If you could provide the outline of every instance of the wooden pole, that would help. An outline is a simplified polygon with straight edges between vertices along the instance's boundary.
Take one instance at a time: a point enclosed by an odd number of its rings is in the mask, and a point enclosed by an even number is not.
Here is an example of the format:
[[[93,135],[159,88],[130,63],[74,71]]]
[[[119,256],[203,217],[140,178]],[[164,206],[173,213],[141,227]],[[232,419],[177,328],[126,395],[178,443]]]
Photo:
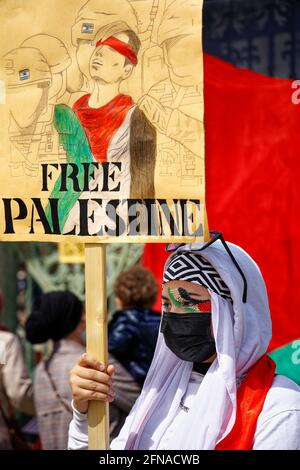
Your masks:
[[[107,332],[107,305],[106,282],[106,249],[105,244],[85,244],[85,275],[86,297],[86,314],[87,336],[87,352],[93,355],[102,363],[107,365],[108,361]],[[109,412],[108,403],[104,402],[93,401],[89,403],[88,418],[89,450],[105,450],[109,448]]]
[[[210,239],[210,235],[208,221],[207,211],[205,207],[204,224],[204,242],[208,242]]]

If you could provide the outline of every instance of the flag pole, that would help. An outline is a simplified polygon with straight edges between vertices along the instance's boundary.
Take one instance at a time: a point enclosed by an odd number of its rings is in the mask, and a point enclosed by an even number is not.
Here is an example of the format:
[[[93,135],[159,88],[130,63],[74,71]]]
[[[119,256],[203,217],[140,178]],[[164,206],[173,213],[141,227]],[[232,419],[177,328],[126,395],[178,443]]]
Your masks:
[[[108,362],[107,331],[107,304],[106,281],[106,248],[105,244],[85,244],[85,282],[86,302],[87,352],[91,354],[101,362],[107,366]],[[109,448],[109,407],[107,402],[91,401],[89,405],[88,416],[88,432],[89,450],[105,450]]]

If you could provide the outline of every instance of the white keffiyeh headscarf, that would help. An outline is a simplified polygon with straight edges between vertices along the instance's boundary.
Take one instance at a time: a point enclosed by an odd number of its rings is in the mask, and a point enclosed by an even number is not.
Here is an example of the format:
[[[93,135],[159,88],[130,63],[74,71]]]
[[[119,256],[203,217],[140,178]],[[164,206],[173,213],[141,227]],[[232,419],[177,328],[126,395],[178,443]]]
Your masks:
[[[246,277],[248,293],[246,304],[242,301],[244,286],[243,279],[220,241],[216,241],[199,253],[207,260],[219,274],[230,291],[233,303],[209,289],[212,301],[212,322],[217,354],[216,358],[206,374],[196,394],[195,403],[183,425],[178,414],[179,405],[189,382],[193,364],[179,359],[176,355],[167,348],[162,334],[159,333],[155,354],[141,394],[128,418],[130,425],[125,437],[125,449],[157,449],[162,438],[171,424],[173,429],[171,449],[186,450],[214,449],[219,441],[229,433],[235,423],[236,405],[237,379],[243,376],[254,363],[266,352],[271,336],[271,323],[267,295],[264,281],[257,265],[244,250],[235,245],[228,243],[230,250]],[[203,247],[202,243],[181,246],[168,260],[167,264],[181,251],[194,251]],[[162,402],[164,413],[161,406]]]

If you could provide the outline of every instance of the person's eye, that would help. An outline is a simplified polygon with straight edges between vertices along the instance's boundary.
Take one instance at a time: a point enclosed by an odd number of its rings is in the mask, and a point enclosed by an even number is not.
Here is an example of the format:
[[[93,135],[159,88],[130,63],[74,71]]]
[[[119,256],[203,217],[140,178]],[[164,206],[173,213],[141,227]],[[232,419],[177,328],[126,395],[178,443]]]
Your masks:
[[[188,306],[192,306],[194,304],[193,301],[191,301],[180,298],[181,299],[178,299],[179,304],[184,307]]]
[[[198,299],[188,299],[190,300],[185,299],[181,299],[180,302],[183,306],[190,307],[192,307],[196,305],[202,301]]]
[[[193,306],[197,303],[196,302],[190,301],[185,301],[181,304],[184,306],[188,306],[186,307]]]

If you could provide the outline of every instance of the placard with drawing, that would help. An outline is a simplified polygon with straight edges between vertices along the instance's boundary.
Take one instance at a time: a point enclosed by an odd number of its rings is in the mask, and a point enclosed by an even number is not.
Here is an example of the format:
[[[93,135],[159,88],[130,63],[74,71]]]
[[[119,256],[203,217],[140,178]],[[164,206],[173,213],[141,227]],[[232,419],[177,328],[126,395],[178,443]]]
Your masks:
[[[191,241],[203,239],[205,227],[205,186],[203,100],[202,0],[68,0],[38,1],[2,0],[0,6],[2,25],[1,31],[0,144],[0,241],[70,241],[76,239],[86,243],[98,241],[104,242]]]

